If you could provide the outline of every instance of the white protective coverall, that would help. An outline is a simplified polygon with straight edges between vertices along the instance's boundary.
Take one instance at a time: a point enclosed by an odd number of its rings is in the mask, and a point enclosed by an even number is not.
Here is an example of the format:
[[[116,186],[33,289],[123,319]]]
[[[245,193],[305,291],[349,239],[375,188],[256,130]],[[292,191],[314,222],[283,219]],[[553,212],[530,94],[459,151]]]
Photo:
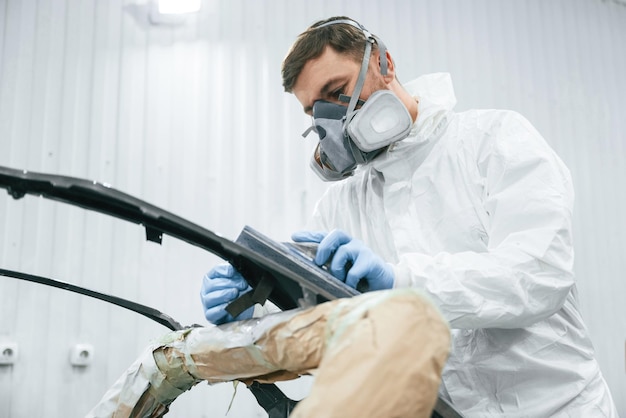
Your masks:
[[[578,308],[573,272],[572,216],[573,190],[568,169],[529,122],[516,112],[497,110],[472,110],[460,113],[452,112],[456,100],[448,73],[424,75],[404,87],[419,100],[419,115],[409,137],[369,164],[361,167],[353,177],[332,185],[317,204],[310,228],[318,230],[343,229],[366,244],[395,267],[396,287],[413,286],[424,290],[439,308],[452,327],[453,341],[440,392],[467,416],[546,417],[550,416],[617,417],[611,395],[594,357],[594,351]]]

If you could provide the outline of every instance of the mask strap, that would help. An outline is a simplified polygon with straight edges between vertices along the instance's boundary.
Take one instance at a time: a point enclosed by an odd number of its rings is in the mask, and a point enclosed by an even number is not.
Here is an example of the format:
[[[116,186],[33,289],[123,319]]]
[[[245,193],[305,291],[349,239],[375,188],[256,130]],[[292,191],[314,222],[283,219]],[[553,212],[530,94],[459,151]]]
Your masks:
[[[302,136],[306,138],[309,134],[312,130],[313,131],[317,133],[318,133],[317,127],[316,127],[314,123],[312,123],[312,125],[307,128],[302,134]]]
[[[316,29],[335,24],[348,24],[361,30],[366,38],[366,45],[357,82],[352,95],[349,101],[346,118],[343,127],[345,131],[348,122],[352,119],[357,103],[363,103],[363,101],[359,99],[362,88],[364,84],[372,48],[372,44],[376,42],[379,47],[381,70],[381,75],[386,75],[388,70],[386,56],[386,47],[378,38],[373,35],[364,27],[355,21],[347,19],[340,19],[336,20],[330,21],[316,27]]]
[[[358,78],[352,95],[348,106],[346,119],[344,122],[344,129],[346,128],[347,124],[351,119],[355,109],[360,96],[361,91],[364,84],[368,66],[372,46],[372,42],[370,37],[367,42]]]
[[[337,20],[330,21],[316,27],[314,29],[320,28],[334,24],[348,24],[361,30],[366,38],[370,43],[376,42],[378,44],[380,53],[381,61],[380,63],[381,67],[381,75],[387,75],[388,67],[386,56],[386,47],[382,41],[376,36],[371,34],[366,28],[357,22],[352,20],[346,19],[339,19]]]
[[[381,68],[380,70],[382,75],[386,77],[388,70],[388,62],[386,56],[386,51],[387,51],[386,47],[382,41],[377,37],[372,35],[372,38],[375,39],[376,43],[378,44],[379,50],[379,56]]]
[[[339,101],[340,101],[344,103],[349,103],[352,97],[344,94],[339,94],[339,98],[338,96]],[[365,101],[358,98],[357,105],[362,106],[365,104]]]

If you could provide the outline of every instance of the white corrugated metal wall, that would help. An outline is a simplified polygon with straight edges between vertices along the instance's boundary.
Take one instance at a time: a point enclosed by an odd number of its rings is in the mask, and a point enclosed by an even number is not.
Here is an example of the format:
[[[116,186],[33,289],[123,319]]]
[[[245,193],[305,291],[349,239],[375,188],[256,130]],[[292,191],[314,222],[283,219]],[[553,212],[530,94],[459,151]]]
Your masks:
[[[293,1],[203,0],[203,10],[181,26],[155,26],[148,23],[148,2],[136,0],[0,0],[0,165],[100,180],[233,239],[246,223],[280,240],[302,226],[324,186],[308,171],[309,143],[298,138],[309,122],[293,97],[282,92],[279,65],[293,38],[314,20],[343,13],[359,20],[384,40],[396,60],[399,76],[404,81],[431,71],[452,72],[461,111],[478,106],[519,110],[535,124],[571,168],[577,193],[575,220],[578,284],[582,307],[600,361],[622,416],[626,414],[626,310],[624,306],[626,258],[621,254],[625,240],[626,119],[621,115],[626,88],[626,7],[619,1],[585,0],[528,0],[513,2],[482,0]],[[164,334],[165,328],[129,311],[60,290],[0,277],[0,343],[18,342],[20,356],[14,366],[0,366],[0,417],[82,417],[150,340]],[[201,276],[219,259],[168,237],[161,246],[145,242],[141,227],[62,204],[29,197],[16,201],[5,195],[0,198],[0,267],[49,276],[143,303],[166,312],[184,324],[203,323],[198,294]],[[226,416],[232,385],[198,386],[175,402],[169,416]],[[265,416],[247,391],[240,388],[228,417]],[[69,366],[69,350],[76,343],[90,343],[96,348],[92,366],[83,369]],[[293,395],[302,396],[307,384],[287,386]]]

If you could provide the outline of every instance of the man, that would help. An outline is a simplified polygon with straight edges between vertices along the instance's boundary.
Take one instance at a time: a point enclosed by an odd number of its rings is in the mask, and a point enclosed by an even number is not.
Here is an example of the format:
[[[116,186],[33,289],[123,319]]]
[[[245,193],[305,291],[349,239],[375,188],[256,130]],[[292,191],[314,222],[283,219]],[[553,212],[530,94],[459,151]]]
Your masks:
[[[312,230],[294,234],[293,240],[319,242],[316,261],[320,265],[331,259],[331,272],[354,287],[364,279],[371,290],[405,287],[421,288],[441,311],[452,328],[453,342],[439,392],[466,416],[556,416],[617,417],[609,390],[602,376],[578,308],[573,270],[572,224],[573,190],[568,169],[529,122],[513,111],[477,110],[453,113],[456,100],[447,74],[428,75],[402,86],[396,77],[395,63],[381,41],[349,18],[339,17],[316,23],[297,38],[282,65],[284,90],[293,93],[309,115],[321,140],[310,164],[324,180],[338,180],[319,201],[314,213]],[[233,269],[210,271],[202,286],[206,318],[213,322],[233,320],[225,315],[223,305],[246,288],[245,282]]]

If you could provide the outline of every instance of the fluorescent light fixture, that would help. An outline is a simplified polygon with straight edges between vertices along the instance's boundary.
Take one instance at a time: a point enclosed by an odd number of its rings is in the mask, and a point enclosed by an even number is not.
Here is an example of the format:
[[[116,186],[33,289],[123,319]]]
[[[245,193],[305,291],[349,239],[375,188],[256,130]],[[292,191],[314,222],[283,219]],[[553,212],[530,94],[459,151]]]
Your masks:
[[[158,0],[158,12],[165,15],[168,14],[179,14],[194,13],[199,11],[201,7],[202,0]]]

